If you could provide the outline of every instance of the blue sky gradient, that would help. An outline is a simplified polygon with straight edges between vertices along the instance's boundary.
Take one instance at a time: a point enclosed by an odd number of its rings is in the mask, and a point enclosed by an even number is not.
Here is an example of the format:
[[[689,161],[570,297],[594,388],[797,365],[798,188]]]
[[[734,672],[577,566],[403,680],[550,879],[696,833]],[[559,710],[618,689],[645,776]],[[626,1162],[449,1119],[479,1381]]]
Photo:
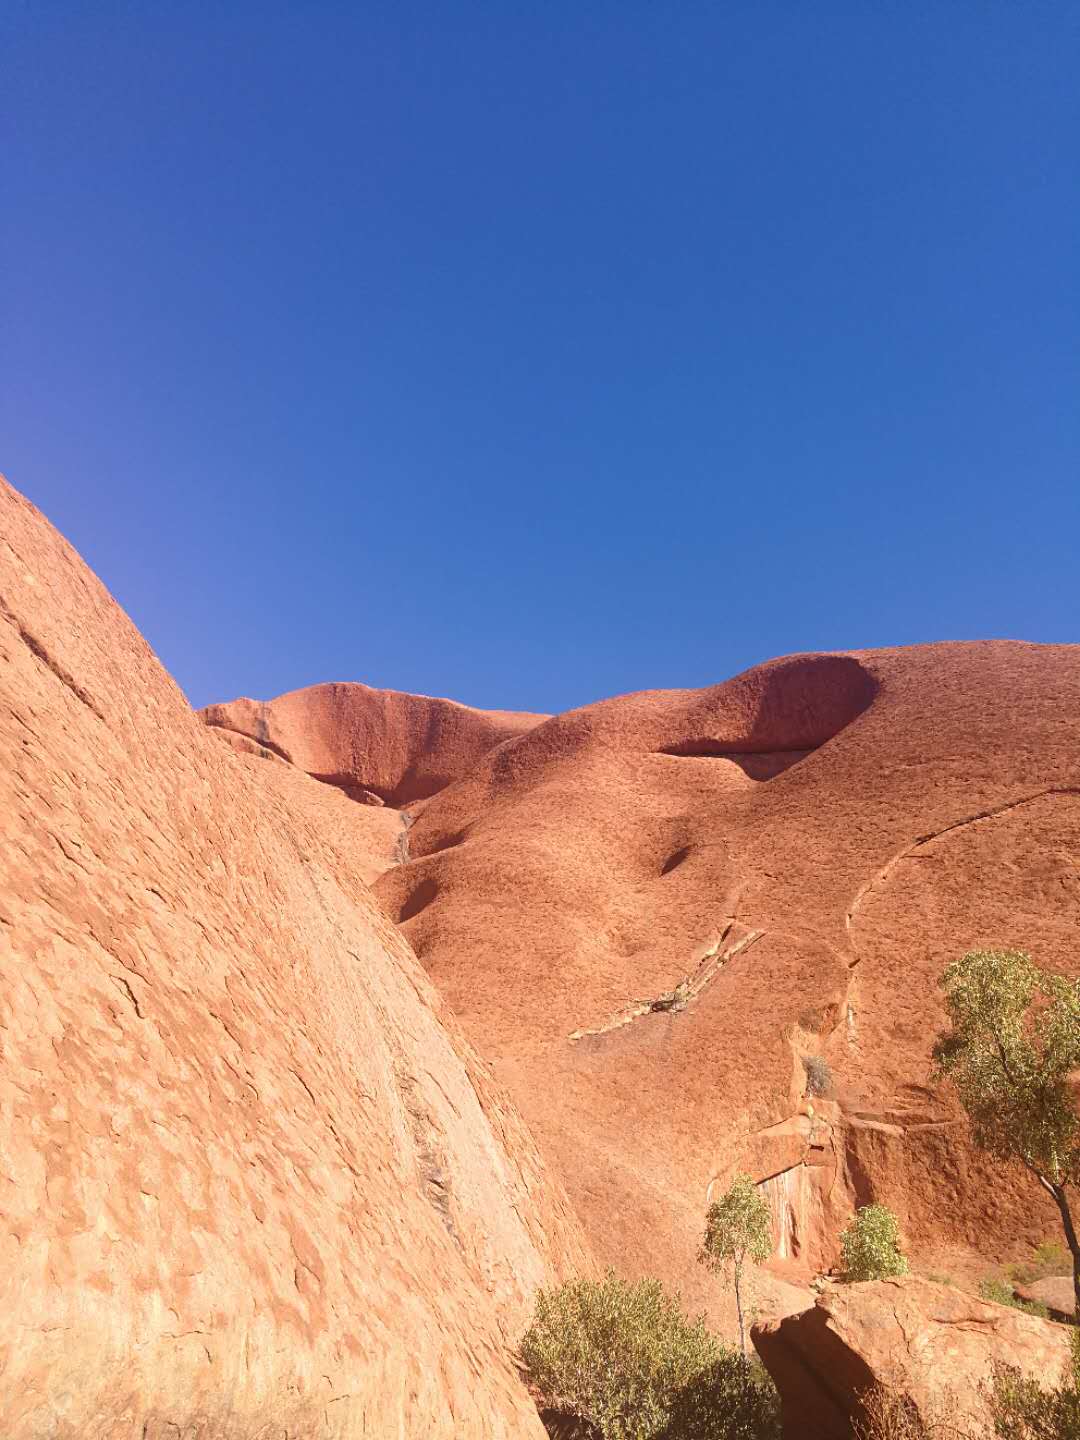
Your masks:
[[[1019,3],[596,3],[278,4],[79,1],[6,6],[0,30],[5,62],[2,469],[72,540],[126,607],[194,704],[343,678],[511,708],[559,710],[634,688],[709,684],[776,653],[993,636],[1080,639],[1080,6]]]

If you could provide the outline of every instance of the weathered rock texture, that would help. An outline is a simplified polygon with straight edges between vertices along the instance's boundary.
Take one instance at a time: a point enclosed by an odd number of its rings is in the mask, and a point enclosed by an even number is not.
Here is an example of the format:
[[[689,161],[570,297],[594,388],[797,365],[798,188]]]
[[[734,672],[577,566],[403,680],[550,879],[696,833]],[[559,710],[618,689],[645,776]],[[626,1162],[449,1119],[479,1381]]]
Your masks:
[[[1060,1276],[1052,1276],[1025,1283],[1017,1284],[1015,1288],[1016,1293],[1021,1299],[1047,1306],[1052,1319],[1072,1322],[1075,1315],[1075,1295],[1072,1274]]]
[[[752,1329],[753,1342],[781,1395],[785,1436],[790,1440],[851,1440],[853,1420],[864,1418],[859,1396],[876,1387],[905,1399],[923,1422],[946,1416],[958,1434],[992,1434],[985,1401],[995,1365],[1010,1365],[1048,1385],[1056,1383],[1066,1371],[1070,1355],[1067,1329],[1006,1307],[981,1301],[956,1289],[911,1277],[847,1286],[829,1286],[811,1310]]]
[[[740,1167],[765,1184],[775,1212],[775,1269],[797,1277],[837,1259],[836,1237],[855,1205],[880,1198],[896,1209],[916,1259],[948,1243],[1001,1259],[1059,1231],[1052,1205],[1022,1172],[991,1184],[952,1099],[927,1088],[931,1043],[944,1018],[937,981],[948,960],[974,946],[1026,946],[1040,964],[1075,974],[1080,908],[1080,648],[997,642],[795,657],[768,663],[713,689],[633,694],[555,717],[486,754],[465,777],[428,799],[409,830],[409,862],[383,874],[374,887],[457,1014],[516,1097],[606,1261],[678,1282],[693,1304],[712,1304],[718,1290],[695,1263],[706,1200]]]
[[[542,1427],[506,1356],[505,1338],[518,1336],[535,1286],[585,1259],[561,1186],[548,1177],[516,1113],[475,1057],[406,944],[376,908],[358,874],[370,840],[352,825],[360,807],[293,769],[235,753],[195,718],[138,633],[74,553],[27,502],[0,481],[0,1427],[6,1440],[150,1440],[198,1434],[201,1440],[302,1440],[306,1437],[542,1436]]]
[[[322,781],[338,786],[361,803],[400,806],[428,797],[469,772],[483,755],[501,742],[518,737],[548,717],[542,715],[479,710],[447,700],[371,688],[356,682],[323,684],[291,692],[265,703],[243,698],[201,711],[207,724],[244,737]]]

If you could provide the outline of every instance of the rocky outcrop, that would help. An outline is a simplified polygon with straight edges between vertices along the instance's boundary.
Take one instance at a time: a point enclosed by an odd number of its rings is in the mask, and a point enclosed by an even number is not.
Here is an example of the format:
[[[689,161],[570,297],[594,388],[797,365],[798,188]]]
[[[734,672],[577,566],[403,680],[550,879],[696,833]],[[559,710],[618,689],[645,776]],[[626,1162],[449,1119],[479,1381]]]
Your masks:
[[[357,682],[323,684],[294,691],[265,702],[244,698],[207,707],[200,713],[208,725],[237,734],[364,804],[386,804],[396,808],[425,799],[470,771],[490,749],[523,734],[548,717],[526,713],[478,710],[453,701],[371,688]]]
[[[407,945],[370,899],[356,862],[369,840],[352,822],[362,809],[293,768],[234,751],[198,721],[133,626],[72,551],[25,500],[0,481],[0,1192],[0,1412],[5,1440],[151,1440],[199,1434],[210,1440],[305,1440],[360,1435],[542,1437],[543,1427],[506,1354],[526,1319],[534,1287],[587,1263],[573,1216],[511,1105],[467,1044]]]
[[[786,1440],[851,1440],[853,1421],[864,1417],[860,1397],[876,1388],[906,1400],[912,1414],[925,1421],[947,1415],[959,1434],[991,1433],[985,1395],[996,1365],[1010,1365],[1048,1385],[1064,1374],[1070,1355],[1067,1329],[973,1297],[951,1287],[910,1276],[855,1285],[827,1287],[811,1310],[752,1328],[752,1341],[780,1392]]]
[[[931,1044],[944,1019],[937,980],[949,959],[975,946],[1026,946],[1042,965],[1074,974],[1080,912],[1080,647],[991,642],[785,658],[705,690],[640,692],[555,717],[483,755],[469,773],[428,800],[409,831],[409,860],[381,875],[374,889],[471,1035],[512,1090],[607,1262],[662,1276],[723,1322],[722,1293],[695,1262],[707,1199],[739,1168],[765,1184],[775,1214],[773,1272],[798,1280],[835,1262],[837,1235],[857,1204],[881,1198],[897,1211],[913,1255],[959,1247],[1001,1261],[1059,1233],[1052,1202],[1024,1175],[989,1166],[971,1150],[956,1103],[927,1086]]]

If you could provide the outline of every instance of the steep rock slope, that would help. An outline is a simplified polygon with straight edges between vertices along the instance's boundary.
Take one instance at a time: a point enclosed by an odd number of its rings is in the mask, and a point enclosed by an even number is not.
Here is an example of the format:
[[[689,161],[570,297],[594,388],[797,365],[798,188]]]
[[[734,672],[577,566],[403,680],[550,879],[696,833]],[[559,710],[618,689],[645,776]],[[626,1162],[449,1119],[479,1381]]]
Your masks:
[[[72,550],[27,502],[0,480],[0,1194],[0,1413],[5,1440],[159,1440],[181,1433],[222,1440],[348,1436],[542,1436],[542,1428],[506,1357],[505,1338],[518,1334],[534,1287],[586,1259],[560,1184],[549,1178],[515,1111],[482,1068],[406,945],[373,904],[350,856],[354,805],[300,774],[233,752],[199,722],[130,623]]]
[[[1075,974],[1080,900],[1080,649],[1000,642],[786,658],[704,691],[642,692],[555,717],[485,756],[468,776],[428,800],[410,832],[410,862],[386,872],[375,885],[447,1000],[511,1089],[604,1257],[627,1269],[661,1273],[703,1304],[716,1298],[694,1263],[707,1198],[739,1167],[764,1183],[774,1209],[774,1268],[797,1278],[836,1259],[836,1233],[855,1205],[876,1196],[895,1206],[918,1256],[957,1244],[994,1256],[1056,1231],[1055,1213],[1023,1175],[991,1188],[950,1099],[927,1088],[930,1044],[943,1019],[936,980],[950,957],[977,945],[1027,946],[1041,963]]]

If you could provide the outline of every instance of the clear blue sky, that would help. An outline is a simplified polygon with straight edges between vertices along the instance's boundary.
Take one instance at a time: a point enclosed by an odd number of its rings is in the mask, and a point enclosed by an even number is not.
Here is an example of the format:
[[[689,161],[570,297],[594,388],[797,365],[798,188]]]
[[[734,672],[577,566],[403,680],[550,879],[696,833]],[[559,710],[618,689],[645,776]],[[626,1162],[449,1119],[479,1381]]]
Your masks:
[[[1029,0],[697,3],[327,3],[10,0],[0,22],[8,132],[2,176],[4,370],[0,468],[66,532],[132,615],[194,704],[346,677],[493,706],[558,710],[632,688],[711,683],[774,653],[990,636],[1080,640],[1080,5]]]

